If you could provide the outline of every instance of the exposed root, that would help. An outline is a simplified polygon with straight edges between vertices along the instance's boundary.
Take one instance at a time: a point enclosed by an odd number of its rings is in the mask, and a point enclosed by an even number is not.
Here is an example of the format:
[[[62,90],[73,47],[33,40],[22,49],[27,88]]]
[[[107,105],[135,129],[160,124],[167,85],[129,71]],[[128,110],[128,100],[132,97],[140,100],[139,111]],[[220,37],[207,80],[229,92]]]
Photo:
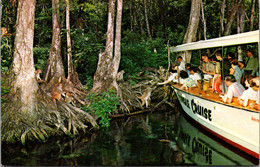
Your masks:
[[[161,66],[160,69],[156,71],[154,68],[151,68],[151,71],[147,73],[147,72],[144,71],[140,73],[139,78],[138,77],[139,82],[132,86],[130,86],[129,82],[119,82],[119,90],[118,94],[120,98],[121,105],[120,108],[120,112],[113,113],[114,115],[118,115],[123,116],[121,115],[129,116],[130,112],[130,111],[134,111],[140,109],[142,109],[140,99],[137,98],[137,96],[141,96],[142,94],[145,90],[146,86],[150,86],[152,88],[151,99],[149,103],[150,109],[149,107],[149,111],[153,111],[163,105],[168,105],[174,108],[176,97],[173,90],[171,89],[169,85],[158,86],[157,83],[160,82],[164,81],[167,77],[166,76],[165,70]],[[153,101],[153,103],[150,102]]]
[[[39,91],[35,97],[35,101],[34,106],[28,106],[28,112],[22,112],[20,108],[23,104],[19,104],[19,98],[9,97],[8,101],[2,105],[2,114],[1,112],[2,120],[2,132],[1,136],[3,142],[12,142],[21,141],[24,145],[26,140],[37,140],[44,141],[51,135],[60,135],[64,134],[71,135],[77,135],[80,131],[84,132],[92,126],[96,129],[100,128],[99,127],[95,120],[91,115],[84,111],[63,101],[58,101],[56,107],[49,96],[43,91],[40,88]],[[19,92],[15,95],[18,96]]]

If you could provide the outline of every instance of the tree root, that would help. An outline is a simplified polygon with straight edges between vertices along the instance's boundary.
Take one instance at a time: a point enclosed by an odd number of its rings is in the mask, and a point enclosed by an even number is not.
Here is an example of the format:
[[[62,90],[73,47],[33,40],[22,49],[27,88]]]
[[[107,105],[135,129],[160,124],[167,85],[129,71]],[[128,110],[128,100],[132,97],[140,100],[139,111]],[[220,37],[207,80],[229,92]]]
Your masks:
[[[150,109],[144,109],[146,110],[137,111],[129,113],[119,114],[114,115],[110,115],[109,118],[121,118],[131,116],[140,114],[145,113],[151,111]]]
[[[62,101],[57,101],[57,108],[54,104],[49,96],[43,91],[39,90],[36,96],[34,106],[28,106],[28,112],[21,111],[21,106],[25,104],[19,104],[19,92],[14,96],[18,97],[8,97],[8,101],[2,105],[2,114],[1,112],[2,120],[2,134],[1,134],[3,142],[12,142],[21,141],[24,145],[26,140],[34,140],[45,141],[49,136],[53,135],[57,135],[66,134],[70,136],[73,135],[77,135],[81,131],[85,132],[93,126],[93,128],[98,129],[99,127],[94,118],[88,113],[75,106],[69,104]],[[91,126],[89,128],[89,122]]]
[[[157,84],[158,82],[162,82],[162,79],[166,79],[166,75],[165,71],[161,66],[160,69],[156,71],[156,70],[152,68],[148,74],[144,72],[141,73],[138,78],[139,82],[132,86],[129,85],[129,82],[119,82],[117,90],[118,94],[121,103],[120,110],[119,112],[111,113],[116,116],[116,115],[123,116],[123,115],[128,116],[133,112],[129,112],[132,111],[144,108],[141,105],[140,99],[136,96],[141,96],[145,90],[146,86],[148,86],[152,87],[152,92],[150,97],[151,101],[160,101],[154,106],[149,110],[154,110],[158,108],[160,106],[164,104],[166,104],[172,107],[174,107],[174,102],[176,98],[174,91],[171,89],[169,85],[159,86]]]

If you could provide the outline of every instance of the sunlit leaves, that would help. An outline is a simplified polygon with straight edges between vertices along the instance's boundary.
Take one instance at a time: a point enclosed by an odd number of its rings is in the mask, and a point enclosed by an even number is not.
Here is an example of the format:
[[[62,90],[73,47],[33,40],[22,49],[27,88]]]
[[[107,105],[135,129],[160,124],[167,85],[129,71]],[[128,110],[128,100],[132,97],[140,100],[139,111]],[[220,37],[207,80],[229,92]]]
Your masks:
[[[97,117],[98,119],[99,125],[100,123],[102,127],[109,127],[110,125],[110,120],[109,115],[111,112],[114,113],[120,104],[118,101],[118,97],[116,97],[115,92],[116,91],[109,90],[108,92],[104,92],[99,95],[94,94],[92,93],[86,98],[89,102],[89,106],[86,106],[82,107],[83,110],[91,113]]]

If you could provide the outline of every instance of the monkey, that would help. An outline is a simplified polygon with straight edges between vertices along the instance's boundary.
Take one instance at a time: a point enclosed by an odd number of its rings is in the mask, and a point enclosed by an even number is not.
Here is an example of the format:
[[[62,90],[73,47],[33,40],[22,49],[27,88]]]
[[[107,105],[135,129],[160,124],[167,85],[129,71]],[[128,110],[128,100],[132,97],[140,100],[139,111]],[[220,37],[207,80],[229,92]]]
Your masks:
[[[9,34],[6,27],[2,27],[1,30],[1,38],[4,38],[2,37],[12,35],[10,32]]]
[[[66,92],[65,97],[65,102],[73,105],[74,107],[75,105],[73,101],[73,99],[70,93],[68,92]]]
[[[59,82],[54,86],[51,92],[51,96],[53,101],[56,107],[56,98],[59,102],[61,98],[61,96],[63,93],[63,91],[62,86],[63,86],[61,82],[61,78],[59,78]]]
[[[117,77],[116,80],[119,81],[123,81],[123,75],[125,72],[126,71],[122,70],[121,71],[117,73]]]
[[[159,66],[159,70],[157,72],[161,75],[163,75],[165,71],[166,70],[162,67],[164,66]]]
[[[157,71],[158,75],[159,73],[160,79],[165,80],[166,80],[165,76],[166,78],[165,72],[165,68],[164,70],[163,66],[159,66],[159,69]]]
[[[42,70],[41,69],[37,69],[35,72],[37,82],[38,81],[42,81],[42,79],[40,77],[41,72],[42,74]]]
[[[148,108],[148,104],[149,106],[148,101],[150,98],[152,90],[150,86],[147,86],[145,91],[144,92],[142,96],[136,96],[140,99],[141,99],[142,102],[141,106],[142,108],[144,104],[146,104],[146,108]]]

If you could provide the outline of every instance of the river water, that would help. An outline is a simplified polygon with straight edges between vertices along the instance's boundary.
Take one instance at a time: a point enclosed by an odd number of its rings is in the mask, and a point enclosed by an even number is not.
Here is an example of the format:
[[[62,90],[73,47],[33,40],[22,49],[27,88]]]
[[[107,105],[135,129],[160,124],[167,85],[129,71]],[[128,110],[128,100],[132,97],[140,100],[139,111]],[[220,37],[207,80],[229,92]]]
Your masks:
[[[21,146],[20,144],[2,145],[2,150],[1,159],[3,165],[17,165],[21,166],[25,165],[42,166],[60,166],[74,165],[85,166],[117,165],[152,166],[195,165],[255,165],[259,163],[258,160],[234,148],[203,130],[195,124],[184,114],[179,104],[175,109],[170,109],[167,111],[157,111],[147,115],[142,115],[121,119],[113,120],[109,129],[101,130],[93,134],[86,134],[72,139],[66,138],[59,138],[51,139],[44,143],[27,143],[26,146]]]

